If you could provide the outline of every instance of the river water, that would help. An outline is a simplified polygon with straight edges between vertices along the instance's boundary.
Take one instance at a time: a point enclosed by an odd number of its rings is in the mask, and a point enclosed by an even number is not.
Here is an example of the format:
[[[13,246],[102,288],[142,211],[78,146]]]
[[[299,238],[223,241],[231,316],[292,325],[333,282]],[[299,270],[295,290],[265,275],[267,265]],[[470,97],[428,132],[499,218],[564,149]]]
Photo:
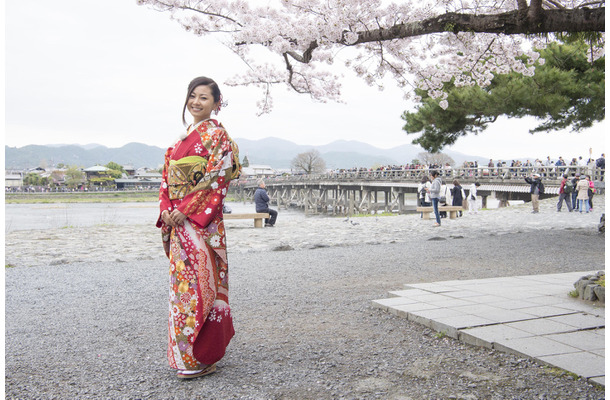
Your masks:
[[[5,204],[5,233],[21,230],[46,229],[103,225],[155,224],[158,216],[158,202],[127,202],[125,203],[57,203],[35,204]],[[226,202],[234,213],[255,213],[254,203]],[[300,209],[280,209],[278,219],[304,219],[308,217]],[[493,199],[488,199],[488,207],[493,208],[497,207],[497,201]],[[414,207],[414,202],[407,201],[407,205]],[[312,217],[324,217],[324,215],[318,215]]]
[[[124,203],[62,203],[40,204],[5,204],[5,233],[19,230],[48,229],[68,227],[77,227],[101,225],[155,224],[158,216],[159,207],[157,202],[128,202]],[[254,203],[240,203],[226,202],[234,213],[255,213]],[[305,218],[304,212],[293,209],[287,210],[281,209],[279,218]]]

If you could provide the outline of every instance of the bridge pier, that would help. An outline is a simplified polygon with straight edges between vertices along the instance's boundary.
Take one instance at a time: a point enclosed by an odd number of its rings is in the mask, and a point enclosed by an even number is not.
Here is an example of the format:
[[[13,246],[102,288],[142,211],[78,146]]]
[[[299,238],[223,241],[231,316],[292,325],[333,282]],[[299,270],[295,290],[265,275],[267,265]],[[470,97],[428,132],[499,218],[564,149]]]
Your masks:
[[[268,192],[272,205],[281,208],[297,207],[301,208],[308,214],[315,214],[322,213],[336,215],[372,214],[383,211],[404,213],[415,207],[408,207],[406,202],[417,197],[418,182],[399,179],[390,179],[384,175],[377,180],[333,179],[332,177],[325,181],[317,177],[304,179],[298,177],[290,179],[285,178],[269,179],[267,183]],[[529,185],[519,182],[482,182],[477,194],[481,197],[483,209],[488,207],[487,197],[491,196],[499,201],[499,207],[506,207],[511,200],[519,200],[530,201]],[[231,190],[236,199],[244,202],[251,201],[257,186],[256,181],[239,181],[231,186]],[[544,198],[552,197],[557,195],[559,187],[549,182],[546,186],[546,192]]]

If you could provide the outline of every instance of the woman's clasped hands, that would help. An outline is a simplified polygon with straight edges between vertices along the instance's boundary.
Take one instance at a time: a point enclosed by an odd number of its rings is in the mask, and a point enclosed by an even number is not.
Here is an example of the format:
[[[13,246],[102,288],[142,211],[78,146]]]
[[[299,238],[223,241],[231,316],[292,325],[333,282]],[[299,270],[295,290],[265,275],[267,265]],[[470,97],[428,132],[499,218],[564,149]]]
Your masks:
[[[163,222],[170,226],[175,227],[182,226],[187,217],[187,216],[180,211],[176,209],[170,212],[168,210],[164,210],[161,215]]]

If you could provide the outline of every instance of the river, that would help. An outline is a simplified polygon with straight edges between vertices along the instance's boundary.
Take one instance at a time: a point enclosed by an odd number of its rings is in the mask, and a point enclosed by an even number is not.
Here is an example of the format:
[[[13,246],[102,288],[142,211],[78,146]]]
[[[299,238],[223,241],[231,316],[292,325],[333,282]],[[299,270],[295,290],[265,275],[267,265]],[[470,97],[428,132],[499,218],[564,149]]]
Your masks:
[[[5,204],[5,233],[20,230],[45,229],[102,225],[155,224],[158,216],[158,202],[127,202],[125,203],[57,203],[35,204]],[[241,203],[227,202],[227,206],[235,213],[250,213],[255,212],[253,203]],[[294,209],[285,210],[281,209],[279,218],[305,218],[304,212]]]

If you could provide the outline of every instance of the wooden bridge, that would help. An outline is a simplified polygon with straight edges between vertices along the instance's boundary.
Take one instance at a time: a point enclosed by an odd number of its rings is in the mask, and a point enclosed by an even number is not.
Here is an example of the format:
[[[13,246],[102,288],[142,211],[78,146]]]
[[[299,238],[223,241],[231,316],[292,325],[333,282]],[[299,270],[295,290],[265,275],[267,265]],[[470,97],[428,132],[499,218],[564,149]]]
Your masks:
[[[430,171],[421,169],[404,169],[406,170],[350,171],[335,172],[317,175],[292,175],[264,179],[272,204],[279,208],[298,207],[311,214],[324,213],[336,215],[368,214],[382,211],[404,213],[415,209],[418,187],[423,177],[428,175]],[[495,168],[478,168],[438,170],[449,191],[453,186],[453,182],[456,178],[465,190],[475,181],[481,183],[476,192],[482,200],[483,209],[487,206],[487,201],[490,196],[498,200],[501,208],[515,200],[530,201],[530,185],[525,182],[524,177],[536,172],[542,176],[546,194],[541,195],[541,199],[558,196],[562,173],[576,174],[576,172],[592,176],[599,193],[604,191],[603,170],[580,167],[566,167],[562,170],[558,170],[554,167],[520,168]],[[235,194],[242,201],[252,200],[254,192],[258,186],[256,179],[241,179],[232,185]]]

